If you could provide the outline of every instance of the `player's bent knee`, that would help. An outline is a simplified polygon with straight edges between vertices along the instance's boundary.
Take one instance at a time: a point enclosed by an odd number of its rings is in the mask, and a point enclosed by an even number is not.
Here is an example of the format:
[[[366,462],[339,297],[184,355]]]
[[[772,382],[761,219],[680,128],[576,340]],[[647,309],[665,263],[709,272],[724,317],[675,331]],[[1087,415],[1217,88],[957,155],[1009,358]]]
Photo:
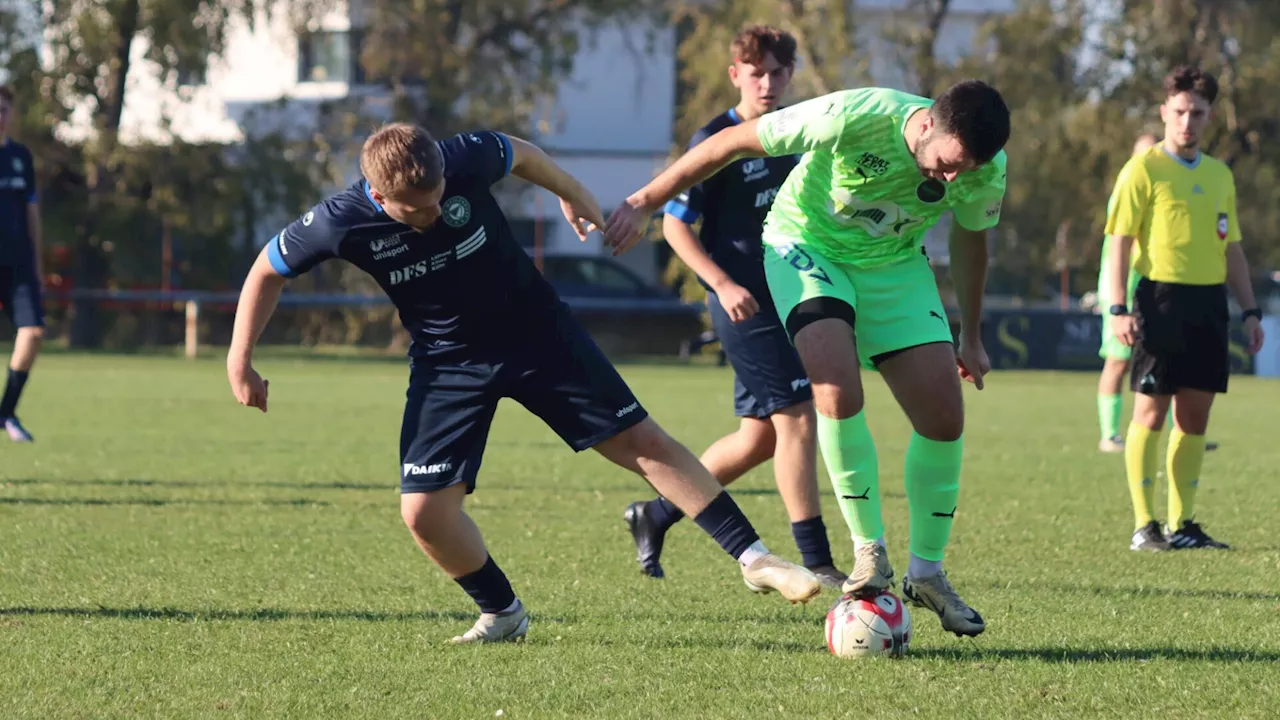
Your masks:
[[[30,326],[18,328],[17,333],[18,338],[38,342],[42,340],[44,336],[44,328],[40,326]]]
[[[448,525],[453,518],[461,512],[463,500],[466,493],[466,483],[459,483],[435,491],[416,493],[405,493],[401,495],[401,511],[402,519],[408,528],[419,536],[428,537],[434,528]]]
[[[669,435],[650,417],[611,438],[596,445],[594,449],[612,462],[635,472],[640,472],[640,462],[646,460],[665,460],[671,457],[678,443]]]
[[[738,435],[749,450],[750,458],[762,462],[772,457],[777,438],[774,425],[770,419],[743,418],[738,431]]]

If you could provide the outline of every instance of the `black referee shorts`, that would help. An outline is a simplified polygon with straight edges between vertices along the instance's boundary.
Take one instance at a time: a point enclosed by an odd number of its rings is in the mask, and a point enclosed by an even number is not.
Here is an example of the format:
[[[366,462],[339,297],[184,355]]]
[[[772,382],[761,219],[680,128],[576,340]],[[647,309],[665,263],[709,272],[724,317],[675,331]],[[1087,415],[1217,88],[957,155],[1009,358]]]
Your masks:
[[[1191,389],[1214,393],[1226,393],[1230,371],[1229,338],[1230,319],[1226,285],[1193,285],[1159,282],[1141,278],[1134,294],[1134,314],[1137,320],[1138,336],[1132,357],[1130,385],[1134,392],[1149,395],[1173,395],[1180,389]]]

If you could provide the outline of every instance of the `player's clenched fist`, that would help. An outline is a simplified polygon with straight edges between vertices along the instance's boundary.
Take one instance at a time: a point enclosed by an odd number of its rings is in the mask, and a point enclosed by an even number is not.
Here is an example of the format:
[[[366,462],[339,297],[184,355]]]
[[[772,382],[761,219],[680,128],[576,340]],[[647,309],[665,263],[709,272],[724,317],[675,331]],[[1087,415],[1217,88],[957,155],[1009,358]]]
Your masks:
[[[264,380],[253,368],[247,367],[230,367],[228,371],[229,378],[233,392],[240,404],[260,409],[263,413],[267,412],[268,391],[269,381]]]

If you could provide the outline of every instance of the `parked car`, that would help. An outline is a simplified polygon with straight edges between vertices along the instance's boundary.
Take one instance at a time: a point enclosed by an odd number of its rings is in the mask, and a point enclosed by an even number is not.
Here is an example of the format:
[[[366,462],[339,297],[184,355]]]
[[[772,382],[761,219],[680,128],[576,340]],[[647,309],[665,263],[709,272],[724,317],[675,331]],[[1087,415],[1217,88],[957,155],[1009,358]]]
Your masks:
[[[673,290],[647,282],[630,268],[607,256],[554,253],[545,253],[542,257],[542,273],[605,352],[612,355],[676,355],[703,331],[700,305],[683,301]]]

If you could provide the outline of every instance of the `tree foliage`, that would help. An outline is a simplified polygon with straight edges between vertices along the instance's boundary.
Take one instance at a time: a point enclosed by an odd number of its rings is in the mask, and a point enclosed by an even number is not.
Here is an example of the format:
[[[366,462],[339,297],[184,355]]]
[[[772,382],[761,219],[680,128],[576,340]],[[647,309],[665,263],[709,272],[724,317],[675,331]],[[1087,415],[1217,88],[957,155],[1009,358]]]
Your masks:
[[[802,57],[847,58],[862,52],[887,53],[907,90],[929,96],[962,77],[979,77],[998,87],[1013,111],[1014,127],[1008,147],[1009,183],[1001,224],[993,234],[994,264],[988,285],[993,292],[1043,300],[1058,292],[1060,274],[1069,273],[1074,297],[1094,288],[1109,192],[1139,133],[1160,130],[1161,79],[1178,62],[1198,63],[1217,76],[1222,87],[1204,149],[1233,167],[1247,252],[1255,268],[1280,267],[1280,97],[1270,90],[1280,83],[1280,4],[1261,0],[1118,0],[1114,4],[1075,0],[1017,0],[1011,13],[988,15],[958,61],[939,50],[960,5],[950,0],[900,0],[895,12],[865,9],[855,0],[837,3],[736,1],[718,3],[675,3],[686,28],[680,48],[682,84],[677,137],[682,139],[737,98],[724,75],[729,37],[746,21],[774,22],[806,39],[818,52],[801,45]],[[793,101],[868,82],[865,66],[830,62],[801,69],[793,86]],[[860,37],[876,39],[876,48],[858,48],[852,39],[857,28],[873,29]],[[675,259],[668,277],[687,279],[688,271]]]

